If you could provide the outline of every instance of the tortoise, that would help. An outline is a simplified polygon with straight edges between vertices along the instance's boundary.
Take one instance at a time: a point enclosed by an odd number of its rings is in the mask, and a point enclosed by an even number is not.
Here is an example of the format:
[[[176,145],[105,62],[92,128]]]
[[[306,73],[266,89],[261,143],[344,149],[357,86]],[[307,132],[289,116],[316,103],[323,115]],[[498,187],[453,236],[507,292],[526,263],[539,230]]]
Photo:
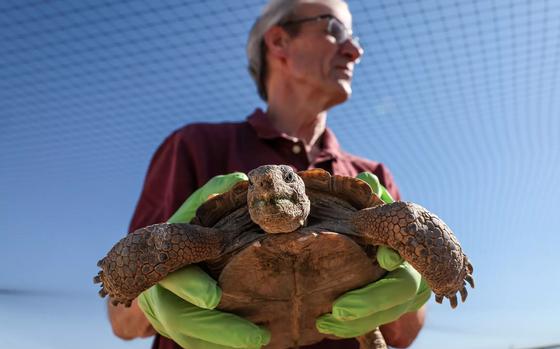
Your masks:
[[[197,263],[218,280],[223,292],[218,309],[235,313],[270,329],[271,341],[266,348],[288,348],[315,343],[325,338],[335,338],[318,332],[315,327],[315,318],[331,311],[333,301],[343,293],[375,281],[387,273],[377,264],[375,253],[378,246],[383,245],[393,248],[422,275],[434,293],[438,304],[446,297],[453,308],[457,306],[457,291],[463,301],[467,298],[466,281],[474,288],[472,266],[452,232],[442,220],[417,204],[399,201],[387,204],[374,195],[369,185],[360,179],[330,174],[320,169],[297,172],[287,165],[265,165],[248,172],[249,180],[237,183],[227,192],[211,198],[197,210],[196,216],[190,224],[156,224],[139,229],[119,241],[97,265],[102,269],[93,281],[101,284],[100,296],[109,295],[113,304],[129,306],[134,298],[170,273],[187,265]],[[385,348],[381,333],[377,330],[358,339],[362,348]]]

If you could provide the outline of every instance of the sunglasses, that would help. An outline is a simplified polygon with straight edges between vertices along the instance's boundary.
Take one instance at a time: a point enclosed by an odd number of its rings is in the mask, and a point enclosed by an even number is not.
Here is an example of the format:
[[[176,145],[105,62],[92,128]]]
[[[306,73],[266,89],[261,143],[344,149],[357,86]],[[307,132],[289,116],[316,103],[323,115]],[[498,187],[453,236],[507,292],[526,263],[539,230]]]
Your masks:
[[[313,22],[317,21],[328,20],[327,32],[335,38],[337,44],[341,44],[349,40],[355,46],[359,49],[363,50],[362,46],[360,45],[358,37],[353,36],[352,34],[340,20],[332,15],[328,14],[317,16],[287,21],[280,24],[280,26],[287,26],[299,24],[309,22]]]

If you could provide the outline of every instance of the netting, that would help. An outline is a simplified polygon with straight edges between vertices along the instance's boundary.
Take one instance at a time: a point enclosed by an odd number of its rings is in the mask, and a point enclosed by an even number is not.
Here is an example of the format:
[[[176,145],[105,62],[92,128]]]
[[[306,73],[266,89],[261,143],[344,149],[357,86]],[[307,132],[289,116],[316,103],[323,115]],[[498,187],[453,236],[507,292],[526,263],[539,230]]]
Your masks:
[[[525,303],[509,291],[517,288],[519,275],[531,275],[539,268],[554,265],[558,240],[555,208],[560,191],[560,120],[559,116],[560,24],[560,2],[551,0],[374,0],[350,0],[355,30],[366,51],[354,74],[352,100],[330,111],[329,124],[346,150],[388,164],[406,199],[417,201],[444,217],[455,229],[474,260],[501,272],[498,278],[482,269],[477,280],[497,288],[487,291],[482,309],[486,310],[498,304],[529,304],[537,299],[556,305],[553,294],[526,295]],[[126,224],[152,152],[165,136],[185,123],[242,120],[257,107],[264,107],[247,72],[245,48],[248,32],[265,1],[258,0],[156,1],[36,1],[2,0],[0,8],[0,230],[28,240],[0,244],[0,256],[35,271],[35,263],[25,257],[31,250],[45,261],[56,260],[41,246],[30,247],[29,241],[44,243],[54,241],[70,254],[97,243],[92,234],[61,231],[57,214],[78,218],[78,203],[103,216],[106,241],[117,237],[106,225],[119,219],[120,228]],[[520,251],[529,254],[534,264],[518,262]],[[0,282],[13,279],[26,286],[22,274],[11,274]],[[552,338],[544,327],[531,338]],[[487,328],[493,328],[496,318],[485,316]],[[28,217],[41,219],[42,231]],[[559,281],[547,280],[550,290]],[[499,319],[518,319],[519,314]],[[40,234],[51,231],[48,239]],[[25,245],[27,253],[18,252]],[[519,320],[508,327],[519,326]]]

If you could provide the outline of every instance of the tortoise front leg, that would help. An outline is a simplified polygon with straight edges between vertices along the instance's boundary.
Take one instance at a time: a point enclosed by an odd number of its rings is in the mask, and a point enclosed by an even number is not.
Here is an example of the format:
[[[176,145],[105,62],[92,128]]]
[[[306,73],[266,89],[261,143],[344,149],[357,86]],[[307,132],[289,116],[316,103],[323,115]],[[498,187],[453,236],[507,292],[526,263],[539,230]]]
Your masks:
[[[473,268],[453,233],[442,220],[424,208],[414,203],[402,202],[396,202],[375,207],[364,209],[353,214],[350,220],[353,230],[367,242],[373,245],[385,245],[394,249],[422,275],[436,295],[436,299],[440,304],[444,296],[449,298],[452,308],[456,307],[457,303],[456,293],[460,292],[463,302],[467,296],[465,280],[474,288],[474,282],[472,276]]]
[[[232,242],[231,235],[218,229],[207,228],[189,224],[170,224],[164,223],[149,226],[139,229],[120,240],[109,252],[106,257],[100,260],[97,265],[102,269],[94,279],[94,283],[101,283],[102,288],[99,293],[103,298],[108,294],[111,298],[114,305],[121,303],[127,306],[142,292],[158,282],[170,273],[184,266],[220,256],[223,252],[225,247]]]

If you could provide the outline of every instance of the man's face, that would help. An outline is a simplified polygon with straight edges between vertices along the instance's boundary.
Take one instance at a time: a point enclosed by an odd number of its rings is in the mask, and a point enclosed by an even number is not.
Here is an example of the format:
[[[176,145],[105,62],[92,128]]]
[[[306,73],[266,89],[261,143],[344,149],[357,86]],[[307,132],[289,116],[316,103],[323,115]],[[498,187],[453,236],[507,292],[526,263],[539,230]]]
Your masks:
[[[309,91],[327,99],[330,106],[344,102],[351,95],[351,82],[355,63],[361,56],[363,51],[350,40],[337,43],[335,37],[328,32],[329,19],[322,19],[317,21],[311,21],[299,24],[299,33],[291,39],[287,54],[287,77],[293,80],[295,89],[300,88],[304,91]],[[303,4],[298,7],[294,20],[325,15],[332,15],[341,22],[350,31],[352,27],[352,19],[347,7],[344,3],[336,1],[326,1],[323,3]]]

